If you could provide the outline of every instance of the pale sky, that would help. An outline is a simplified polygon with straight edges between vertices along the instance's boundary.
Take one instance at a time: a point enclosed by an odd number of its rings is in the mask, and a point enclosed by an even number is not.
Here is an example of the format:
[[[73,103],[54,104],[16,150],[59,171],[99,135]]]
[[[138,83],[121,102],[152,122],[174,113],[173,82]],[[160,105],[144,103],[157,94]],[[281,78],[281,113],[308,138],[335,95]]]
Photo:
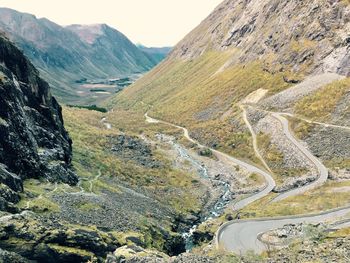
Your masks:
[[[34,14],[39,18],[44,17],[60,25],[105,23],[117,29],[126,35],[135,43],[141,43],[147,46],[173,46],[178,42],[214,10],[214,8],[224,0],[0,0],[0,6],[15,9],[19,11]]]

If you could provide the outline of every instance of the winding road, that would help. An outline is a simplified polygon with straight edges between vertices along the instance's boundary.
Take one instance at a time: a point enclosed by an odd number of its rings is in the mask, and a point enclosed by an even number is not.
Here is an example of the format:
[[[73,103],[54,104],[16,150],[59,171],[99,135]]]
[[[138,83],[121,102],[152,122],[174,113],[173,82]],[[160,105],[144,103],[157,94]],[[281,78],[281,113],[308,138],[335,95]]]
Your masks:
[[[314,181],[301,187],[290,190],[280,194],[272,200],[275,202],[280,201],[289,197],[299,195],[313,189],[323,185],[327,181],[328,177],[328,169],[323,165],[321,161],[317,158],[304,146],[297,140],[291,132],[289,128],[289,123],[287,119],[282,116],[294,116],[293,114],[277,112],[272,112],[257,108],[257,109],[265,112],[273,117],[280,122],[282,126],[283,132],[287,139],[291,141],[299,150],[304,156],[312,162],[317,169],[318,173],[317,179]],[[253,142],[254,148],[256,154],[263,162],[266,167],[267,165],[263,158],[260,154],[258,148],[255,133],[251,125],[248,120],[246,111],[243,105],[240,106],[243,111],[243,118],[246,124],[251,132],[253,138]]]
[[[247,114],[246,108],[242,105],[240,105],[241,110],[242,108],[243,115],[243,119],[250,132],[252,136],[253,144],[254,151],[256,155],[260,160],[268,171],[271,173],[273,173],[272,172],[268,165],[262,156],[259,151],[258,145],[257,138],[256,134],[253,128],[248,119]]]
[[[266,250],[266,245],[258,239],[259,234],[284,226],[285,224],[308,223],[315,223],[343,217],[350,212],[350,207],[341,209],[315,215],[294,216],[265,219],[246,220],[229,222],[220,227],[216,236],[216,242],[218,247],[223,248],[229,251],[237,253],[243,253],[252,250],[258,253]],[[314,163],[318,170],[319,176],[317,180],[312,183],[296,189],[294,189],[279,195],[272,201],[276,202],[291,196],[298,195],[321,185],[327,180],[328,174],[327,168],[315,157],[298,141],[294,137],[289,130],[288,120],[282,116],[284,113],[276,113],[270,112],[271,115],[278,120],[282,125],[285,136],[309,159]],[[208,148],[219,157],[224,158],[233,163],[242,167],[251,172],[262,175],[266,181],[266,187],[261,191],[235,203],[233,207],[234,210],[239,210],[256,201],[268,195],[274,188],[276,184],[272,176],[268,173],[253,165],[247,163],[214,149]],[[160,123],[165,124],[183,130],[185,138],[201,147],[206,147],[190,137],[188,129],[168,122],[152,118],[146,112],[145,116],[146,122],[155,124]],[[244,121],[252,134],[254,149],[259,157],[263,160],[258,150],[256,138],[254,131],[247,118],[244,107],[242,105]],[[267,167],[267,163],[263,162]]]
[[[267,246],[259,240],[258,236],[262,233],[275,229],[280,228],[287,224],[310,223],[308,224],[323,222],[331,220],[341,219],[349,213],[350,213],[350,207],[334,210],[318,214],[274,218],[243,220],[228,222],[221,227],[217,233],[217,246],[238,254],[247,252],[248,251],[253,251],[256,253],[260,253],[266,250]],[[349,223],[344,223],[341,227],[346,227]]]
[[[183,130],[184,136],[185,138],[193,143],[198,145],[199,147],[206,148],[210,149],[218,158],[222,158],[239,166],[245,169],[250,172],[259,174],[265,178],[266,182],[266,187],[261,191],[246,198],[241,200],[234,204],[233,209],[235,210],[239,210],[252,203],[266,196],[273,190],[276,185],[274,180],[270,174],[255,166],[235,158],[229,155],[219,151],[212,148],[209,148],[201,144],[197,141],[190,137],[188,129],[168,122],[152,118],[146,112],[145,116],[146,122],[155,124],[160,123],[164,124]]]
[[[311,123],[327,127],[327,128],[330,127],[335,128],[342,129],[350,131],[350,127],[326,123],[314,121],[311,120],[303,117],[298,116],[294,114],[289,113],[279,112],[278,114],[287,116],[299,119],[304,121],[308,123]]]
[[[328,169],[323,165],[321,161],[317,158],[310,152],[293,136],[289,130],[289,124],[286,118],[282,117],[280,113],[271,113],[272,116],[277,119],[281,123],[283,128],[284,134],[294,145],[296,145],[306,158],[310,160],[316,167],[318,171],[318,177],[315,181],[311,183],[298,188],[296,188],[281,194],[274,198],[273,202],[280,201],[289,197],[299,195],[305,192],[313,189],[318,187],[322,185],[327,181],[328,177]]]

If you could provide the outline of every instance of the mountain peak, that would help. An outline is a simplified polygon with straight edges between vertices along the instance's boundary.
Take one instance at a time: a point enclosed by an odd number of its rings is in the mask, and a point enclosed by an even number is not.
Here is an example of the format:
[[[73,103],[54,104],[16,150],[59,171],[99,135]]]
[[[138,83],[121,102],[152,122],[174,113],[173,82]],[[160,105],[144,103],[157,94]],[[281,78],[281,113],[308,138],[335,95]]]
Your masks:
[[[93,44],[98,37],[104,34],[103,33],[104,28],[108,25],[104,24],[94,24],[88,25],[75,24],[65,27],[70,30],[79,36],[80,39],[90,44]]]

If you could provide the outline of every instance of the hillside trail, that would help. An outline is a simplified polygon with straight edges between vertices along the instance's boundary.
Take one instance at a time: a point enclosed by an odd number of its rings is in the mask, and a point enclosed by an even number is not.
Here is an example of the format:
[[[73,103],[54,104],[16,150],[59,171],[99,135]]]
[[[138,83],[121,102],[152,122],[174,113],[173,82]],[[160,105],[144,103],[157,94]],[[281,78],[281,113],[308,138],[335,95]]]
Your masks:
[[[245,121],[251,131],[253,138],[253,142],[256,137],[255,133],[247,118],[245,107],[251,107],[263,111],[279,121],[282,126],[283,132],[287,139],[294,144],[303,155],[306,158],[312,162],[317,169],[318,173],[316,180],[303,186],[289,190],[280,194],[271,201],[274,202],[280,201],[293,196],[299,195],[323,185],[327,181],[328,177],[328,170],[319,159],[314,156],[291,132],[289,126],[289,122],[286,118],[282,117],[287,114],[283,113],[275,112],[268,111],[255,107],[251,105],[241,105]],[[259,158],[264,159],[259,153]],[[255,152],[260,153],[257,148]],[[257,147],[256,141],[255,142],[255,147]],[[267,165],[265,161],[264,160],[264,164]]]

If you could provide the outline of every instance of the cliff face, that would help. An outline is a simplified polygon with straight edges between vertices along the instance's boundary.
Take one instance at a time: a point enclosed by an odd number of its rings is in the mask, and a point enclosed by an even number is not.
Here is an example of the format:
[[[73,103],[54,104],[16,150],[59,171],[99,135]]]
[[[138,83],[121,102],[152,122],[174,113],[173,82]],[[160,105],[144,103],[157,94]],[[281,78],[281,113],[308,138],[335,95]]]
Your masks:
[[[39,77],[38,72],[19,50],[15,47],[5,37],[0,36],[0,148],[0,182],[16,192],[22,190],[22,180],[29,178],[38,178],[43,177],[50,181],[61,182],[72,184],[77,183],[77,177],[70,169],[72,153],[71,141],[67,133],[64,129],[61,108],[55,99],[51,96],[49,85]]]
[[[171,54],[171,58],[193,59],[210,50],[223,51],[234,49],[239,51],[226,66],[253,61],[257,59],[264,59],[273,64],[282,64],[282,70],[289,67],[296,71],[305,71],[309,73],[334,72],[344,75],[350,75],[350,6],[347,1],[335,0],[312,0],[308,1],[296,0],[289,1],[277,0],[246,0],[238,1],[226,0],[215,9],[213,13],[179,43]]]

